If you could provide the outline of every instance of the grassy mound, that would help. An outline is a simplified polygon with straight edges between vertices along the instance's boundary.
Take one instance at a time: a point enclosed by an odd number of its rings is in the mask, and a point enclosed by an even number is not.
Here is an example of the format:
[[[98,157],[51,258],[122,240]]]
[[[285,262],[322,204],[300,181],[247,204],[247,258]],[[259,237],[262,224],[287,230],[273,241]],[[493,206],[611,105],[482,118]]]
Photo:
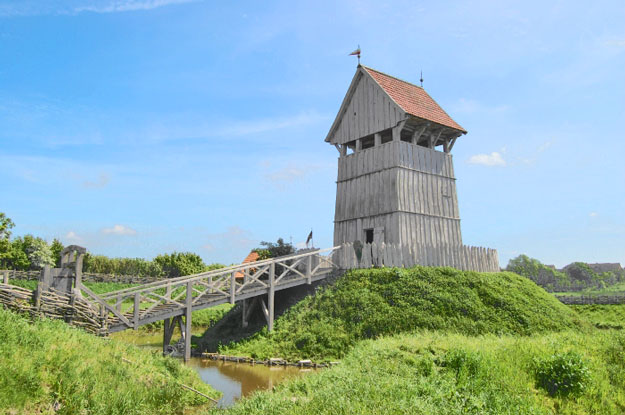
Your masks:
[[[613,305],[571,305],[569,307],[577,312],[581,316],[590,322],[596,327],[602,329],[625,329],[625,304]]]
[[[65,414],[92,413],[103,414],[161,414],[182,413],[185,407],[208,404],[206,399],[179,386],[183,383],[216,398],[218,393],[202,382],[192,369],[186,368],[178,361],[161,357],[155,354],[115,341],[96,337],[58,321],[48,320],[30,321],[23,317],[0,308],[0,343],[2,347],[0,358],[0,413],[52,413]]]
[[[528,279],[512,273],[488,273],[464,272],[449,268],[416,267],[409,269],[386,268],[350,271],[335,284],[300,302],[276,321],[275,330],[269,334],[265,329],[247,341],[221,348],[222,352],[230,354],[246,354],[259,358],[277,356],[290,359],[307,358],[326,360],[341,358],[358,340],[420,329],[437,330],[473,335],[489,333],[524,335],[580,327],[582,323],[575,313]]]
[[[590,337],[578,331],[569,331],[531,336],[502,336],[488,335],[475,337],[423,331],[417,335],[404,335],[360,342],[338,366],[278,385],[273,393],[258,393],[221,413],[254,415],[259,414],[379,414],[546,414],[621,414],[625,412],[625,333],[612,331],[598,331]],[[541,364],[567,352],[578,356],[589,377],[575,396],[553,396],[538,386],[537,369]]]

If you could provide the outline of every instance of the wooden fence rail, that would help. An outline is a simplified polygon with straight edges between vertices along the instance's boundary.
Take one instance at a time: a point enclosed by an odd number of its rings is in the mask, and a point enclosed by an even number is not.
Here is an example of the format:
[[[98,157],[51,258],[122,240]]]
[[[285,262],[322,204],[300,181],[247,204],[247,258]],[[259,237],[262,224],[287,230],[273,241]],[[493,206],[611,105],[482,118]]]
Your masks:
[[[620,293],[622,294],[587,296],[583,295],[579,296],[562,296],[556,295],[556,298],[561,302],[568,305],[588,305],[595,304],[608,305],[612,305],[625,304],[625,293]]]

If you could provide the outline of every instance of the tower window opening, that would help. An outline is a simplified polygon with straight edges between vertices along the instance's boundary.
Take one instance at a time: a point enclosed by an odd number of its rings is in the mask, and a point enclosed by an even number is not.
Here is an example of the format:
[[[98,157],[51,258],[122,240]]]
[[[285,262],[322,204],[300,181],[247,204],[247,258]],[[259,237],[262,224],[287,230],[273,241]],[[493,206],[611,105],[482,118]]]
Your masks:
[[[374,142],[374,137],[375,136],[371,135],[360,139],[362,140],[361,141],[363,151],[365,149],[374,147],[375,141]]]
[[[370,244],[374,242],[374,229],[364,229],[365,237],[365,243],[366,243]]]
[[[354,140],[344,144],[347,146],[346,155],[349,155],[354,153],[356,148],[356,141]]]
[[[404,129],[403,131],[402,129],[400,136],[400,140],[405,142],[412,143],[412,133],[409,131]]]
[[[384,144],[389,142],[392,141],[392,129],[388,129],[381,132],[381,144]]]

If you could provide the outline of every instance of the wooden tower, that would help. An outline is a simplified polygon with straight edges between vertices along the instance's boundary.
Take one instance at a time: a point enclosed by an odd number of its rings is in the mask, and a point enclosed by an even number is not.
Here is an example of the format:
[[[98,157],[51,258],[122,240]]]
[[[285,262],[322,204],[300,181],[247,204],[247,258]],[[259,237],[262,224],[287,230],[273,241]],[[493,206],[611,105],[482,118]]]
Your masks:
[[[325,140],[335,145],[339,152],[336,204],[335,208],[334,245],[356,241],[417,246],[462,246],[459,212],[451,152],[457,137],[467,133],[422,88],[370,68],[359,65],[335,120]]]

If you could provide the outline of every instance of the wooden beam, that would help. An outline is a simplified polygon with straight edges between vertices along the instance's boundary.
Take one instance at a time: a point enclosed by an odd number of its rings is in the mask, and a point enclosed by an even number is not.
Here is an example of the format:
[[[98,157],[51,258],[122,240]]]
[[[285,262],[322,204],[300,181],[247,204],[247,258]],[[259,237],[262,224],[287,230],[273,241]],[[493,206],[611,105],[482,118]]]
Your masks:
[[[138,291],[134,296],[134,300],[133,319],[133,329],[138,331],[139,323],[140,300],[140,294]]]
[[[419,139],[425,131],[430,124],[429,123],[425,123],[420,129],[416,129],[413,133],[412,138],[412,142],[413,144],[417,144]]]
[[[270,333],[273,329],[274,316],[275,290],[275,263],[271,263],[270,267],[269,278],[269,283],[268,304],[269,311],[268,322],[268,330]]]
[[[455,137],[451,139],[448,150],[450,151],[448,151],[449,153],[452,149],[458,137]]]
[[[230,278],[230,304],[234,304],[235,302],[235,297],[236,281],[235,272],[232,272]]]
[[[442,129],[432,135],[431,138],[433,138],[433,139],[431,148],[435,148],[440,137],[443,131]],[[434,137],[434,134],[435,134],[436,134],[435,138],[432,137]]]
[[[193,282],[189,281],[186,288],[186,297],[185,320],[186,325],[185,330],[185,342],[184,361],[187,362],[190,360],[191,352],[191,338],[192,316]]]
[[[396,126],[392,128],[392,141],[400,141],[401,133],[405,125],[407,120],[404,120],[399,122]]]

